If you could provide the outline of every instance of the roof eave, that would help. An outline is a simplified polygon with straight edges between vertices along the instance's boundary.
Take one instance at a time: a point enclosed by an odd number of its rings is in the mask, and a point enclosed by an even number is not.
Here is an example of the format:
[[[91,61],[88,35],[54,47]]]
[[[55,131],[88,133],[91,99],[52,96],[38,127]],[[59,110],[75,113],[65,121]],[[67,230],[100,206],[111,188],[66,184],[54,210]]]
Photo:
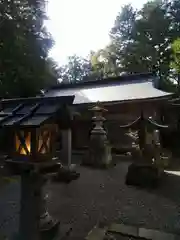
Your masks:
[[[108,101],[100,102],[105,106],[113,105],[131,103],[133,102],[134,103],[156,101],[161,101],[170,100],[168,99],[174,95],[172,94],[167,94],[169,95],[155,97],[151,98],[147,98],[131,99],[126,100],[114,101]],[[91,105],[93,105],[97,102],[90,102],[88,103],[74,103],[73,106],[77,107],[82,106],[80,107]]]

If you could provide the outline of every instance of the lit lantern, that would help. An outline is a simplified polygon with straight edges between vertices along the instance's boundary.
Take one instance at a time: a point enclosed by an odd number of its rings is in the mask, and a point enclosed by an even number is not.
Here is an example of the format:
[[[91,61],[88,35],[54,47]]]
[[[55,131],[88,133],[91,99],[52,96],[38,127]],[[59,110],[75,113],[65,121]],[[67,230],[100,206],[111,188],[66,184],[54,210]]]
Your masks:
[[[0,126],[4,134],[5,147],[0,145],[2,151],[6,153],[7,157],[5,161],[5,165],[12,174],[17,174],[21,176],[21,193],[19,227],[19,234],[18,239],[24,239],[29,240],[42,239],[46,238],[45,236],[51,236],[57,228],[59,221],[52,218],[49,214],[44,200],[42,188],[45,181],[49,174],[57,174],[61,165],[56,160],[58,159],[53,159],[56,133],[58,129],[57,126],[60,116],[64,116],[64,106],[73,104],[74,96],[64,96],[55,98],[51,97],[47,98],[44,97],[40,98],[16,99],[2,100],[2,109],[0,112]],[[63,120],[61,120],[63,125]]]
[[[45,125],[33,127],[33,128],[28,127],[16,129],[14,132],[14,136],[13,143],[14,147],[13,154],[14,152],[14,157],[19,159],[29,159],[30,161],[34,161],[38,162],[44,160],[53,158],[52,157],[54,152],[53,149],[56,132],[55,129],[55,125],[47,124],[45,124]]]
[[[66,96],[68,97],[50,98],[42,98],[22,99],[14,103],[14,101],[7,101],[10,106],[5,107],[1,110],[0,115],[0,124],[2,128],[8,131],[8,140],[8,150],[6,147],[6,151],[9,157],[14,161],[35,162],[41,163],[44,161],[50,161],[54,155],[55,149],[55,142],[58,129],[59,118],[64,116],[64,106],[72,104],[75,96]],[[62,124],[66,120],[62,119]]]

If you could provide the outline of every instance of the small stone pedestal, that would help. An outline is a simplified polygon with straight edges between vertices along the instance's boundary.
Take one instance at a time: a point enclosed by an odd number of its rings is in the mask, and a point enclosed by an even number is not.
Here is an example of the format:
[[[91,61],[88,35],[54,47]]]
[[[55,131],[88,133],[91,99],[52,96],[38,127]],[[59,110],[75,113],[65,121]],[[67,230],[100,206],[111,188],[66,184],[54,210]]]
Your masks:
[[[126,184],[129,185],[137,186],[145,188],[154,188],[158,187],[160,179],[158,168],[152,165],[138,164],[134,164],[134,163],[129,166],[127,175],[126,176]]]
[[[47,181],[47,179],[45,177],[41,176],[42,180],[41,178],[42,183],[41,190],[41,204],[40,208],[41,210],[40,215],[39,228],[41,235],[47,234],[49,231],[53,231],[56,230],[59,224],[59,221],[56,219],[55,219],[49,214],[47,206],[47,200],[48,196],[44,191],[44,186]]]
[[[55,174],[52,178],[53,181],[61,183],[68,184],[74,180],[76,180],[80,177],[80,173],[76,172],[73,168],[65,167],[61,165],[61,166],[58,171],[57,174]],[[71,166],[73,166],[72,164]]]
[[[103,127],[103,123],[105,119],[102,115],[103,112],[108,111],[98,105],[97,105],[91,109],[90,110],[94,112],[94,116],[92,119],[95,126],[94,127],[91,132],[89,147],[88,153],[87,154],[83,162],[85,165],[89,165],[95,167],[107,167],[111,165],[112,161],[111,148],[107,138],[107,134]]]

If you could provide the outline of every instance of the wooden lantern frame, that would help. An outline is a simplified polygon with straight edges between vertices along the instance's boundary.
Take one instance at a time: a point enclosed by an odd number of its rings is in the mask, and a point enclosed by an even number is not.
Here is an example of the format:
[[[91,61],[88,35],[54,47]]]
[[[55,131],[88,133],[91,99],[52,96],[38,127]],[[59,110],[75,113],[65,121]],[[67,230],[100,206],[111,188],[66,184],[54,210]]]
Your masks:
[[[70,96],[56,97],[39,97],[24,99],[6,99],[1,102],[2,106],[0,113],[0,127],[7,131],[8,139],[8,148],[6,148],[6,153],[15,164],[15,162],[28,163],[38,163],[49,162],[52,158],[55,152],[55,144],[57,129],[60,121],[61,129],[65,125],[70,125],[71,123],[69,115],[70,110],[69,110],[68,106],[73,104],[74,99],[74,95]]]
[[[12,157],[15,159],[22,160],[26,160],[34,162],[39,162],[46,161],[52,157],[54,153],[54,146],[56,135],[55,129],[55,125],[51,124],[45,124],[39,127],[21,127],[13,130],[13,139],[12,137],[13,142]]]

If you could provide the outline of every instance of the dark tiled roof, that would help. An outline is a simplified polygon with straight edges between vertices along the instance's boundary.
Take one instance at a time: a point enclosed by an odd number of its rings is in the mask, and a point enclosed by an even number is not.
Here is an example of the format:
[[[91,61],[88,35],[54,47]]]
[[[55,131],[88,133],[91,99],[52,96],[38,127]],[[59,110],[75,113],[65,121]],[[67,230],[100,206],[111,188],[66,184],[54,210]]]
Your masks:
[[[58,112],[63,109],[64,105],[70,105],[73,103],[74,97],[73,95],[69,96],[63,97],[49,98],[42,97],[42,98],[36,97],[38,98],[18,99],[8,99],[1,101],[2,108],[0,112],[0,126],[25,126],[39,126],[47,121],[49,121]]]

